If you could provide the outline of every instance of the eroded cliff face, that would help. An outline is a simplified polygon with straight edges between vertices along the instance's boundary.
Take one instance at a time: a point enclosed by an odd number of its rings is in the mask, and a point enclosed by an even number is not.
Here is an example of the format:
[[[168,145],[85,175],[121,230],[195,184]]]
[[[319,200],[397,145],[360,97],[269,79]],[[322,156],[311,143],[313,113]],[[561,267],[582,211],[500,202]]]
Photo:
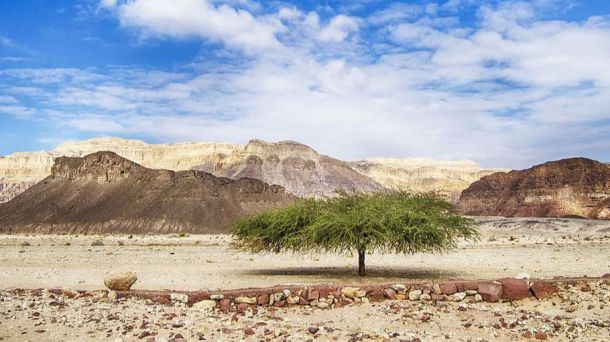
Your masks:
[[[410,190],[416,192],[426,192],[435,191],[447,196],[451,201],[457,201],[462,191],[474,182],[485,176],[498,172],[506,172],[506,169],[484,169],[478,164],[470,160],[448,161],[443,161],[421,158],[394,159],[390,158],[373,158],[363,161],[351,163],[352,167],[357,171],[369,177],[389,189],[404,190]]]
[[[160,169],[149,169],[110,152],[99,152],[83,157],[63,157],[57,158],[50,175],[13,199],[9,202],[0,204],[0,232],[77,233],[165,233],[174,232],[211,233],[226,232],[229,225],[235,220],[244,216],[291,203],[298,199],[293,195],[289,194],[280,186],[267,184],[259,180],[244,178],[237,180],[216,177],[204,172],[191,170],[178,172]]]
[[[319,154],[308,146],[292,141],[286,141],[275,143],[269,143],[259,140],[251,140],[244,148],[225,156],[218,156],[217,160],[211,161],[195,167],[195,169],[209,172],[215,175],[235,179],[246,177],[260,179],[267,183],[282,185],[287,191],[303,197],[318,196],[335,196],[338,190],[343,190],[349,193],[354,192],[371,192],[383,190],[385,188],[368,177],[353,170],[348,163]]]
[[[77,157],[100,151],[110,151],[148,168],[167,169],[175,171],[197,169],[209,172],[215,175],[235,179],[242,177],[252,177],[268,183],[284,186],[287,191],[302,196],[322,196],[333,195],[337,189],[351,191],[379,191],[385,187],[393,189],[409,189],[415,191],[439,191],[456,200],[460,191],[479,178],[495,171],[482,169],[474,162],[465,161],[447,162],[424,159],[371,159],[361,162],[349,163],[319,154],[314,150],[300,143],[289,141],[275,143],[253,140],[246,145],[227,143],[207,143],[147,144],[142,141],[108,137],[65,143],[50,152],[39,152],[17,153],[0,159],[0,203],[7,201],[50,174],[54,159],[62,156]]]
[[[474,215],[518,217],[558,217],[573,216],[603,219],[610,219],[610,167],[602,163],[584,158],[573,158],[546,163],[524,170],[493,174],[475,182],[462,192],[457,206],[463,214]]]

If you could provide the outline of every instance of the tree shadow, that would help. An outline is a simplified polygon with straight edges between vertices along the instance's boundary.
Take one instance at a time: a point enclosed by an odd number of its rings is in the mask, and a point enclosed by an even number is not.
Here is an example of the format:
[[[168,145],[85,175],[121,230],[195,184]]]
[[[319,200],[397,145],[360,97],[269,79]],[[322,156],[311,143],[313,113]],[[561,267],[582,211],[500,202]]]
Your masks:
[[[397,268],[369,266],[366,270],[366,277],[363,278],[358,276],[358,269],[354,267],[293,267],[279,268],[255,269],[240,271],[241,274],[247,275],[270,276],[282,276],[311,278],[348,279],[356,278],[365,280],[414,279],[422,280],[429,279],[446,279],[459,277],[462,273],[446,270],[430,269]]]

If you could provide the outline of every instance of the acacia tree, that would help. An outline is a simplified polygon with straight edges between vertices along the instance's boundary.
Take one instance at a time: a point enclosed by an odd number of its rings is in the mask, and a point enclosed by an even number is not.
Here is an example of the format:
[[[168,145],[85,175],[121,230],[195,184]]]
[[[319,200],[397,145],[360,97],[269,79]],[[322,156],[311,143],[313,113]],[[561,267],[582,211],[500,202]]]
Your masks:
[[[291,206],[259,214],[236,222],[233,227],[234,247],[254,252],[271,251],[317,251],[358,253],[359,276],[365,276],[365,253],[374,251],[412,254],[416,252],[443,252],[456,247],[458,239],[477,240],[479,236],[472,220],[456,214],[454,206],[436,193],[411,193],[402,191],[367,194],[360,193],[349,195],[342,191],[338,197],[321,199],[304,199]]]

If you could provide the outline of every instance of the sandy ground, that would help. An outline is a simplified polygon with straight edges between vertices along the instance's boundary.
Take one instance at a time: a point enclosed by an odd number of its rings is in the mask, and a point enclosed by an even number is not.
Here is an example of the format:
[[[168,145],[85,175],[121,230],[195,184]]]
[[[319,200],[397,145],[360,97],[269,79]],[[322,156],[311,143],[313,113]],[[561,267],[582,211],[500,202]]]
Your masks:
[[[277,254],[253,254],[236,251],[230,248],[230,237],[221,235],[195,235],[180,237],[176,235],[152,236],[120,236],[0,235],[0,288],[49,288],[102,289],[104,276],[114,272],[133,271],[140,277],[133,289],[171,289],[178,290],[225,289],[289,284],[330,283],[388,282],[409,279],[434,279],[443,278],[488,279],[515,275],[524,272],[535,278],[544,278],[558,276],[599,276],[610,272],[610,221],[550,219],[491,219],[481,219],[482,240],[475,244],[462,243],[457,251],[442,255],[421,254],[411,255],[383,255],[375,254],[367,256],[368,276],[363,279],[356,276],[356,256],[330,254],[312,255]],[[103,246],[91,246],[95,240],[103,241]]]
[[[388,282],[410,279],[489,279],[526,273],[535,278],[562,276],[599,276],[610,272],[610,221],[484,218],[479,221],[483,239],[477,244],[461,244],[457,251],[443,255],[371,255],[366,258],[370,276],[363,279],[356,277],[355,257],[330,254],[316,255],[268,254],[254,255],[233,250],[228,236],[42,236],[0,235],[0,341],[165,341],[196,340],[220,341],[263,340],[294,341],[508,341],[538,337],[553,340],[610,341],[610,284],[596,281],[587,291],[577,287],[564,289],[554,298],[542,301],[528,299],[513,303],[431,303],[400,301],[364,304],[329,310],[307,307],[265,308],[240,314],[198,311],[180,305],[164,306],[137,299],[108,300],[102,279],[111,272],[135,271],[140,278],[133,289],[162,289],[185,290],[256,287],[280,284]],[[95,296],[75,299],[52,295],[44,290],[40,297],[11,288],[68,288],[93,290]],[[90,246],[97,240],[103,241],[103,246]]]

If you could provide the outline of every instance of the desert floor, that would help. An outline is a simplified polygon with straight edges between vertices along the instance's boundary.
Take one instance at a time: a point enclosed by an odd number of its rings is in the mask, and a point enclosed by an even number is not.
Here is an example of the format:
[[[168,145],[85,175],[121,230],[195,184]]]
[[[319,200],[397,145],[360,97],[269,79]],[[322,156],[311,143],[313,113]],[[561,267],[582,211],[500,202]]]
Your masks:
[[[329,310],[298,307],[262,309],[242,315],[200,312],[181,306],[167,307],[136,299],[108,300],[102,291],[98,297],[73,299],[48,296],[37,297],[11,289],[16,288],[66,288],[90,290],[103,289],[103,278],[112,272],[133,271],[140,277],[133,289],[159,289],[186,290],[261,287],[280,284],[390,282],[411,279],[490,279],[526,273],[533,278],[550,278],[556,276],[584,276],[597,277],[610,272],[610,222],[568,219],[511,219],[485,218],[478,221],[483,238],[476,244],[460,244],[459,250],[443,255],[368,255],[367,260],[369,276],[363,279],[356,276],[356,257],[340,255],[251,254],[230,249],[230,237],[215,235],[118,236],[0,235],[0,340],[9,341],[37,340],[60,341],[107,340],[112,341],[151,340],[151,333],[157,341],[206,339],[211,341],[238,340],[357,340],[464,340],[509,341],[537,334],[555,340],[610,341],[610,285],[601,281],[593,285],[593,290],[568,289],[553,299],[540,301],[529,299],[515,303],[452,303],[386,302]],[[90,246],[100,239],[104,246]],[[565,311],[567,307],[575,305],[577,309]]]

